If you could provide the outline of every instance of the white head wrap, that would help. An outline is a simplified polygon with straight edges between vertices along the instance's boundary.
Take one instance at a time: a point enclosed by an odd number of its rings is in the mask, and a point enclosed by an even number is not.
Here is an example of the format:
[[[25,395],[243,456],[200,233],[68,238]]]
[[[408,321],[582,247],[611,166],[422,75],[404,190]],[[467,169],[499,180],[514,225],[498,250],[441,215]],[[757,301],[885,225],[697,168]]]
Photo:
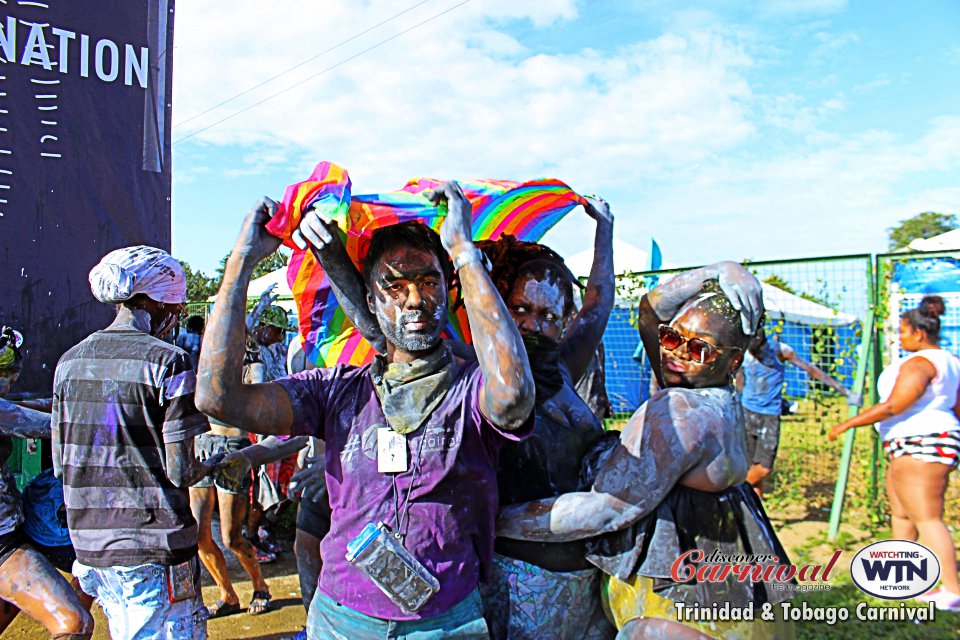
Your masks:
[[[143,294],[157,302],[176,304],[186,302],[186,279],[181,265],[168,253],[160,249],[142,245],[119,249],[109,253],[89,273],[89,282],[94,296],[101,302],[112,304],[118,304],[128,300],[138,294]]]

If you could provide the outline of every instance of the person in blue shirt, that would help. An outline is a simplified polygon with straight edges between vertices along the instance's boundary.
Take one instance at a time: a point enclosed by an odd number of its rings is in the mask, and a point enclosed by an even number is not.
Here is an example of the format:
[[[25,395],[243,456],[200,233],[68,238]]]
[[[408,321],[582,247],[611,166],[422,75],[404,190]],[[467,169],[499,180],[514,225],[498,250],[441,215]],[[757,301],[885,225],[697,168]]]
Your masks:
[[[756,334],[744,356],[744,361],[738,376],[738,386],[741,390],[741,401],[744,415],[748,462],[750,462],[747,480],[762,498],[764,481],[771,473],[778,449],[780,434],[780,421],[785,372],[785,363],[789,362],[802,370],[812,379],[822,382],[848,399],[848,403],[858,406],[863,402],[831,376],[797,355],[794,349],[783,342],[768,340],[765,331],[761,330]]]

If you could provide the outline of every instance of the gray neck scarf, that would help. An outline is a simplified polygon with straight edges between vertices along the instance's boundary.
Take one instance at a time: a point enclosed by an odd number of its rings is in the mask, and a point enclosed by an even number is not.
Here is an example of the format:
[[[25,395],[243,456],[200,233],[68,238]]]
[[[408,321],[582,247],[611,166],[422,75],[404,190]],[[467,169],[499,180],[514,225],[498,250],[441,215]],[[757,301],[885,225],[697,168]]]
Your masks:
[[[387,364],[385,356],[377,355],[371,367],[371,376],[385,416],[390,427],[399,434],[404,435],[417,430],[429,417],[444,398],[457,373],[457,367],[447,344],[443,342],[439,347],[425,357],[409,362]]]

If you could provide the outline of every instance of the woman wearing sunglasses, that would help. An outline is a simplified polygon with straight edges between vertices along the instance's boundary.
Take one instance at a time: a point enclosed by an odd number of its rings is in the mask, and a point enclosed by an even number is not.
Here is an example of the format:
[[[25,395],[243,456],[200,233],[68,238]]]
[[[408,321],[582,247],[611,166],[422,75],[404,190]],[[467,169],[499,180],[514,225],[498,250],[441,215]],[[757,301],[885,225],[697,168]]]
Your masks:
[[[727,579],[720,582],[673,580],[674,563],[687,552],[776,557],[770,564],[789,563],[756,495],[745,480],[748,466],[745,454],[742,410],[731,382],[752,334],[760,326],[763,308],[761,288],[755,277],[736,263],[724,262],[680,274],[645,295],[640,304],[640,334],[661,389],[639,408],[612,445],[589,456],[584,466],[587,490],[505,508],[501,512],[497,535],[517,539],[555,542],[587,538],[587,558],[604,572],[604,602],[622,638],[784,638],[793,635],[788,625],[775,621],[732,622],[678,621],[677,603],[704,607],[729,602],[731,609],[780,602],[793,594],[788,585]]]

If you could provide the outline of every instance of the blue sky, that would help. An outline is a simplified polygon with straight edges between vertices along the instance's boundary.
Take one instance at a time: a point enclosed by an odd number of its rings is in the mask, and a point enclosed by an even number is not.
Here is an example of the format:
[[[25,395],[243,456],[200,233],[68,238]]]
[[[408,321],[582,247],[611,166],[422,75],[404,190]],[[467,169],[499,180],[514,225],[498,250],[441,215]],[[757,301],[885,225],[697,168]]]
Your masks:
[[[333,160],[351,171],[355,194],[399,187],[412,176],[526,179],[551,174],[582,192],[603,194],[614,206],[617,238],[645,249],[655,236],[668,262],[684,265],[727,259],[763,259],[880,251],[886,248],[886,228],[923,210],[960,211],[960,3],[816,0],[715,2],[512,0],[444,0],[229,2],[178,3],[175,29],[173,245],[175,255],[210,273],[232,245],[246,209],[263,193],[279,197],[285,185],[303,179],[318,160]],[[575,211],[544,239],[568,257],[591,245],[590,220]],[[187,119],[412,6],[410,11],[244,96],[185,123]],[[222,122],[216,122],[280,91],[283,95]],[[375,45],[448,9],[444,14],[387,43]]]

